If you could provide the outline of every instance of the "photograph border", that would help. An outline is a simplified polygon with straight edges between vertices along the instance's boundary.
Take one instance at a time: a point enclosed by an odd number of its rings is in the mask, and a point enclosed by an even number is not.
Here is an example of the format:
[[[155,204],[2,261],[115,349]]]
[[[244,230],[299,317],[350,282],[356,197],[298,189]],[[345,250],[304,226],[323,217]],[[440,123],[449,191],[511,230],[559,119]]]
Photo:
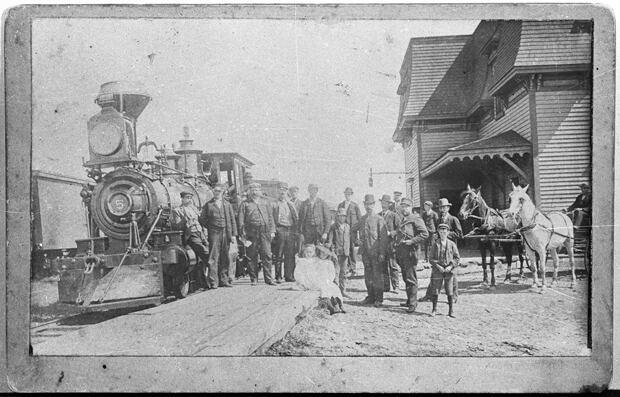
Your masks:
[[[612,371],[613,255],[614,181],[615,52],[615,25],[612,12],[603,6],[571,4],[514,4],[334,5],[299,4],[289,5],[87,5],[21,6],[10,9],[3,15],[5,78],[6,184],[6,276],[6,355],[8,387],[14,391],[183,391],[206,392],[282,391],[405,392],[557,392],[600,391],[610,384]],[[415,20],[517,19],[523,20],[570,19],[594,20],[592,115],[593,223],[592,237],[593,259],[592,275],[591,308],[592,355],[588,357],[244,357],[52,357],[29,355],[30,297],[30,194],[32,127],[32,38],[31,33],[32,21],[38,18],[180,18],[358,20],[382,19]]]

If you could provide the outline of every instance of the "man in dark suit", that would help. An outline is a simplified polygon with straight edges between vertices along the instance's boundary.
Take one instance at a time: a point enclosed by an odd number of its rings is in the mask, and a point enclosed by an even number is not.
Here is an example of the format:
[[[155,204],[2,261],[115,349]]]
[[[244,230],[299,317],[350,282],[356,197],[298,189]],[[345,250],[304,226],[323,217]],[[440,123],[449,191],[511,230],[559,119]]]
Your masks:
[[[318,193],[318,186],[314,184],[308,185],[309,198],[302,203],[299,214],[299,220],[300,230],[304,238],[304,244],[316,244],[326,240],[330,225],[329,209],[325,201],[317,197]]]
[[[378,214],[383,217],[388,231],[388,252],[386,256],[387,266],[384,281],[384,292],[398,293],[399,279],[400,278],[398,266],[395,257],[395,252],[393,242],[393,236],[395,236],[402,217],[400,214],[389,209],[392,202],[390,196],[384,193],[380,201],[382,209],[382,211]]]
[[[384,219],[380,216],[374,213],[375,200],[373,194],[366,194],[364,200],[364,205],[366,213],[360,220],[359,224],[360,242],[360,253],[364,267],[364,271],[365,283],[368,295],[362,303],[365,304],[371,304],[377,307],[381,307],[383,303],[384,282],[384,278],[388,240],[387,230]]]
[[[261,186],[259,183],[252,183],[249,187],[249,192],[247,198],[241,205],[238,218],[238,227],[240,235],[250,244],[247,248],[247,254],[250,259],[250,273],[251,285],[256,285],[258,276],[258,260],[259,256],[262,263],[264,280],[267,285],[275,285],[272,278],[272,261],[271,242],[275,235],[275,225],[273,217],[273,211],[270,203],[262,197]]]
[[[346,215],[346,222],[349,226],[350,234],[349,238],[350,244],[348,263],[348,270],[352,277],[356,274],[356,269],[357,259],[354,248],[358,238],[358,225],[362,215],[358,204],[351,199],[353,194],[353,188],[347,187],[344,192],[345,200],[338,204],[337,211],[344,208]]]
[[[296,230],[298,222],[298,215],[294,205],[287,199],[288,185],[282,182],[279,186],[279,194],[278,199],[273,206],[273,216],[276,227],[276,234],[272,244],[272,249],[274,260],[276,283],[282,283],[282,267],[284,264],[284,277],[285,281],[290,282],[294,281],[295,253],[295,242],[294,231]]]
[[[237,228],[234,211],[230,203],[223,198],[223,192],[226,186],[222,184],[216,184],[213,188],[214,197],[203,206],[200,218],[200,223],[208,230],[208,241],[210,249],[209,260],[209,269],[207,280],[209,287],[213,289],[219,287],[233,287],[230,283],[229,267],[230,265],[229,250],[231,242],[236,243]]]
[[[184,191],[180,194],[182,203],[181,206],[174,208],[171,214],[171,225],[177,230],[183,230],[183,243],[189,245],[196,255],[200,260],[200,283],[203,288],[208,288],[208,284],[206,280],[207,276],[207,271],[209,260],[209,253],[207,237],[203,228],[199,221],[200,215],[199,211],[193,203],[193,194],[188,191]]]

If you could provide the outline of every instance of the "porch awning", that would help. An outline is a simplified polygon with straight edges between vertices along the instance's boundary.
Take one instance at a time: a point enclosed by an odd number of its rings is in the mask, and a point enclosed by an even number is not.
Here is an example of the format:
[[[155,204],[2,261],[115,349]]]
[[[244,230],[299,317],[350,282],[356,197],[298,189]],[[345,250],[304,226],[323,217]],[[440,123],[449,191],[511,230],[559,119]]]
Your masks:
[[[477,158],[481,159],[487,156],[492,158],[495,156],[512,156],[516,154],[522,155],[526,153],[532,153],[531,142],[512,130],[510,130],[501,134],[488,138],[481,139],[448,149],[444,154],[421,171],[421,177],[427,177],[453,161],[454,160],[473,159]]]

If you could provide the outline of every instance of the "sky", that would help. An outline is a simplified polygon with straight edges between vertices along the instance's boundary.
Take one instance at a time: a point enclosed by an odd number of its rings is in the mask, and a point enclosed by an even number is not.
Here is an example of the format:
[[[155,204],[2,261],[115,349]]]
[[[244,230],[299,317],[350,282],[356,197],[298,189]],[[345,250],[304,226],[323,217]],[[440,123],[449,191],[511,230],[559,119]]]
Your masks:
[[[404,172],[404,151],[391,140],[397,122],[400,99],[396,92],[400,79],[399,72],[408,43],[411,37],[471,34],[480,21],[399,21],[187,19],[37,19],[33,24],[33,168],[76,177],[85,177],[81,159],[88,159],[86,121],[100,110],[94,102],[101,84],[116,80],[136,81],[144,86],[153,99],[137,121],[138,142],[146,137],[168,147],[182,138],[183,125],[189,126],[195,146],[207,152],[234,151],[253,161],[252,175],[257,179],[276,179],[300,186],[303,199],[308,183],[319,184],[319,196],[333,203],[343,200],[344,187],[351,186],[355,191],[354,199],[361,202],[365,193],[379,195],[397,190],[405,192],[405,175],[375,175],[373,189],[368,186],[369,172]]]

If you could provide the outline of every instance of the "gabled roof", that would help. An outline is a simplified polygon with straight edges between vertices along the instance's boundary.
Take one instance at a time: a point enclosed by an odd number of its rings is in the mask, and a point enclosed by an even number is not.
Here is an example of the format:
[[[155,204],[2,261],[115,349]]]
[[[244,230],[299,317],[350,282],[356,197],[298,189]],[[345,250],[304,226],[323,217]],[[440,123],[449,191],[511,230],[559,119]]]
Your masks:
[[[481,139],[448,149],[444,154],[420,172],[422,177],[426,177],[437,171],[454,160],[462,160],[466,158],[473,159],[476,157],[513,155],[517,154],[522,155],[526,153],[531,153],[531,142],[524,138],[513,130],[509,130],[501,134],[488,138]]]

